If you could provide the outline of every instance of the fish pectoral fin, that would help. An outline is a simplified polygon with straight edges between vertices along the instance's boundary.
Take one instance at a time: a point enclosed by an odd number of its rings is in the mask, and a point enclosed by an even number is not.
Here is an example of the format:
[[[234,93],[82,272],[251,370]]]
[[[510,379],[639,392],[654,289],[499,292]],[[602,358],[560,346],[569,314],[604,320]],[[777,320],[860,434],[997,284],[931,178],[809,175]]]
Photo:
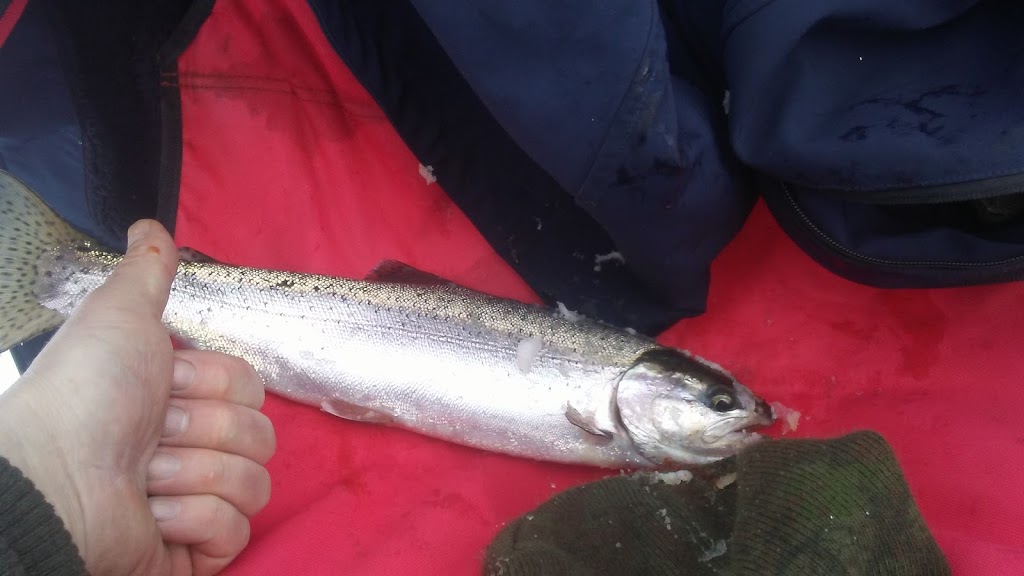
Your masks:
[[[427,286],[442,286],[461,287],[460,285],[436,275],[418,269],[402,262],[394,260],[383,260],[367,274],[364,280],[370,282],[383,282]]]
[[[388,424],[394,422],[394,418],[388,414],[375,410],[343,401],[334,399],[322,401],[320,406],[322,411],[346,420],[382,424]]]
[[[589,417],[585,416],[571,404],[567,403],[565,413],[566,419],[571,423],[589,433],[606,438],[611,438],[613,435],[613,431],[606,430],[601,428],[593,417]]]
[[[216,264],[221,262],[196,249],[189,247],[182,247],[177,250],[178,254],[179,260],[183,261],[199,263],[207,263]]]

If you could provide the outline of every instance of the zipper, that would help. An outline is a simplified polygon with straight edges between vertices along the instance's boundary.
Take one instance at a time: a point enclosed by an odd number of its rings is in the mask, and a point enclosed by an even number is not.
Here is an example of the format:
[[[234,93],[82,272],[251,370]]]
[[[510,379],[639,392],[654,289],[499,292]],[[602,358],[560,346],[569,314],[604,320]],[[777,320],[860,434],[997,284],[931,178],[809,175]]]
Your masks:
[[[819,229],[803,211],[796,202],[788,185],[782,182],[782,188],[790,205],[803,222],[806,229],[814,234],[817,239],[825,243],[846,257],[852,260],[891,267],[903,267],[907,266],[920,267],[946,267],[955,268],[959,267],[976,268],[1004,265],[1024,260],[1024,255],[991,262],[957,262],[935,261],[901,261],[881,259],[860,254],[847,248]]]

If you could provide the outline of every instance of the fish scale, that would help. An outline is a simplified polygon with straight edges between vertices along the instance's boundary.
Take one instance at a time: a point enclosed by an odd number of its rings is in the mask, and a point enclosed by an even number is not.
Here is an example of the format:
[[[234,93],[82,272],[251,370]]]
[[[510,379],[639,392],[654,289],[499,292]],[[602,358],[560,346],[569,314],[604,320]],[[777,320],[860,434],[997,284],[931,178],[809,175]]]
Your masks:
[[[681,467],[729,456],[757,437],[750,431],[774,419],[766,404],[716,365],[632,332],[544,307],[483,294],[394,262],[383,263],[370,279],[361,280],[235,266],[217,262],[193,250],[184,249],[162,318],[170,334],[187,347],[218,351],[245,359],[257,370],[269,392],[322,409],[345,419],[393,426],[475,448],[531,459],[617,468]],[[6,347],[42,326],[56,326],[111,274],[122,256],[98,246],[60,220],[25,186],[5,175],[0,180],[0,199],[18,221],[19,230],[0,230],[0,251],[16,255],[14,268],[0,263],[0,278],[16,275],[20,281],[0,285],[0,301],[20,302],[15,317],[5,316],[0,336]],[[540,347],[520,346],[540,338]]]

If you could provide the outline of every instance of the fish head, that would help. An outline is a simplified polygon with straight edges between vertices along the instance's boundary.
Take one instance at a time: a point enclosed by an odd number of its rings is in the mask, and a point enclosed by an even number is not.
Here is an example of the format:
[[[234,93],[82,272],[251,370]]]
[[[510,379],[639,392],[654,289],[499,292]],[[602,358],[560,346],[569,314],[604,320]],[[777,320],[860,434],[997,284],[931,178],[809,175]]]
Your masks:
[[[642,354],[622,376],[617,385],[616,400],[619,418],[637,451],[647,460],[659,467],[683,466],[703,464],[736,454],[745,446],[760,437],[753,430],[772,424],[775,416],[769,405],[718,366],[680,351],[669,348],[656,348]]]

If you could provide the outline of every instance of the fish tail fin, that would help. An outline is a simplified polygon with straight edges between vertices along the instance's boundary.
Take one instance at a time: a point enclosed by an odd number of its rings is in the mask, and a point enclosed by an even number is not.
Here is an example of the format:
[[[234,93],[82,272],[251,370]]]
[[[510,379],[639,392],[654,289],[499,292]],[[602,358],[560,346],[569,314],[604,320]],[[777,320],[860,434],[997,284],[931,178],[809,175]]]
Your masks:
[[[63,220],[28,187],[9,173],[0,169],[0,353],[60,325],[64,319],[58,313],[39,304],[34,292],[39,272],[35,261],[47,250],[65,243],[89,240]]]

